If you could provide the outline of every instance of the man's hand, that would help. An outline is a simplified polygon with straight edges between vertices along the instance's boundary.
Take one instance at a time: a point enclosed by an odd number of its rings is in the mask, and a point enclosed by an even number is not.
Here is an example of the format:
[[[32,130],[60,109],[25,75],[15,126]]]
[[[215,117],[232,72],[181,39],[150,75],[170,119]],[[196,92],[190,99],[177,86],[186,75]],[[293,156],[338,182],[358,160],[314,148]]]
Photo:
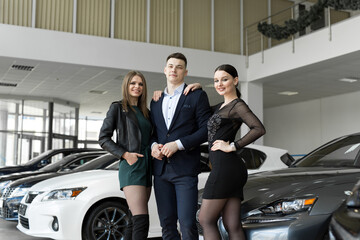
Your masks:
[[[137,162],[139,157],[144,157],[144,155],[132,152],[126,152],[121,156],[129,163],[127,164],[132,165]]]
[[[168,142],[170,143],[166,143],[163,147],[162,146],[161,153],[164,155],[169,158],[170,157],[179,150],[178,145],[177,146],[176,142]]]
[[[151,155],[155,158],[159,160],[163,160],[162,159],[164,156],[161,151],[163,147],[163,145],[161,144],[154,144],[152,148]]]

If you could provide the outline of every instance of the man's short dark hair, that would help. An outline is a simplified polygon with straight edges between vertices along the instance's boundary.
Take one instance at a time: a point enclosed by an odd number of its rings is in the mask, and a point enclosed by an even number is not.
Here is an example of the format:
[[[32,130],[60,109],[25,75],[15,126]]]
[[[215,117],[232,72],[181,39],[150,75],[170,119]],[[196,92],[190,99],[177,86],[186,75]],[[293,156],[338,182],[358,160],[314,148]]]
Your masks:
[[[166,60],[166,62],[171,58],[179,59],[184,61],[185,63],[185,67],[187,67],[187,60],[186,58],[182,53],[176,52],[177,53],[173,53],[168,56]]]

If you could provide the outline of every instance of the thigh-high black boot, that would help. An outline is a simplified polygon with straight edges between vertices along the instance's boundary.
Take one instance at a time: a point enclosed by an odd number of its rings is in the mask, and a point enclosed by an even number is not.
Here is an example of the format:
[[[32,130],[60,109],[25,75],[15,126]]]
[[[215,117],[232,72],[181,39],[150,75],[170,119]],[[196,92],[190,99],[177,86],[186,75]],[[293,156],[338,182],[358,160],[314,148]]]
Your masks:
[[[125,229],[124,240],[132,240],[133,225],[132,218],[132,214],[130,210],[130,209],[128,210],[129,220],[128,224]]]
[[[132,234],[133,240],[146,240],[148,235],[149,227],[149,215],[147,214],[141,214],[139,215],[135,215],[132,217],[133,225],[133,236]]]

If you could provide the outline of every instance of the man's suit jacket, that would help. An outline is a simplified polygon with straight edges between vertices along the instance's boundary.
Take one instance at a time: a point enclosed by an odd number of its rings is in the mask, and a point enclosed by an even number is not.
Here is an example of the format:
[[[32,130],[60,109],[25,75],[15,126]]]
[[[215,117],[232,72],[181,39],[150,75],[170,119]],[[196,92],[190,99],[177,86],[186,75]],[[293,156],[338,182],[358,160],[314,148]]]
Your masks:
[[[161,175],[163,168],[165,164],[172,164],[176,173],[180,176],[188,175],[192,175],[196,176],[200,171],[200,144],[207,141],[207,122],[210,116],[211,112],[207,95],[203,90],[197,90],[191,91],[186,96],[182,94],[178,102],[173,119],[169,128],[167,128],[162,111],[162,104],[164,95],[161,96],[160,100],[156,102],[152,101],[150,105],[151,117],[154,128],[154,135],[152,141],[160,144],[164,144],[179,139],[186,150],[179,150],[172,156],[168,160],[165,156],[162,161],[154,158],[153,163],[154,175]]]

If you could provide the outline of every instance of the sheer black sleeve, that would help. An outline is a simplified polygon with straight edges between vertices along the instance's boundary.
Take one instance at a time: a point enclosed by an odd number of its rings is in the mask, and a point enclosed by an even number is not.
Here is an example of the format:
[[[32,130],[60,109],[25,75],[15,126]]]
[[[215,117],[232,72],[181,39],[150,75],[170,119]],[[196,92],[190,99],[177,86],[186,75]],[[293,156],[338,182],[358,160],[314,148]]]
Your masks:
[[[250,109],[246,103],[243,100],[239,99],[233,106],[230,110],[229,113],[229,117],[233,119],[239,119],[243,122],[250,128],[249,132],[240,139],[234,142],[237,149],[241,148],[253,142],[265,134],[266,130],[261,122],[257,117]]]

